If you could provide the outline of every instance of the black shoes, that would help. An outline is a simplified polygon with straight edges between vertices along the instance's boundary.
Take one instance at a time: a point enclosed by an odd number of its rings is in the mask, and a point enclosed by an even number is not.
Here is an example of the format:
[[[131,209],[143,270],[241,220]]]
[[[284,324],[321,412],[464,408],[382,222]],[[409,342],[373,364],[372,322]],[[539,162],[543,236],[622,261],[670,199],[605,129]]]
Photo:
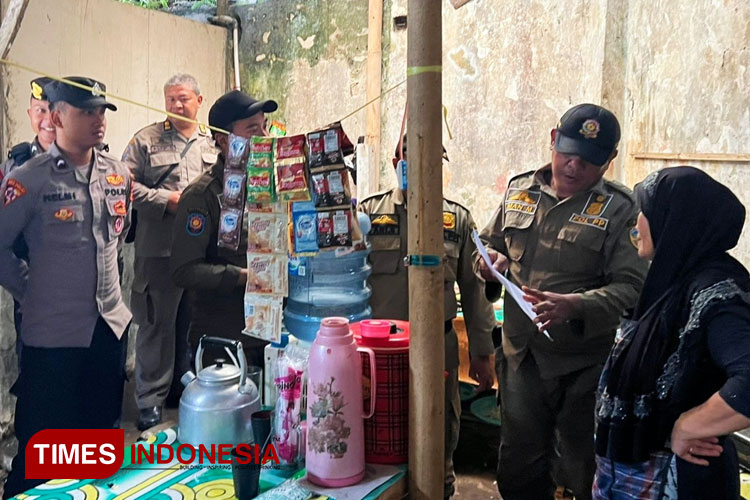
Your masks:
[[[143,431],[157,425],[162,422],[162,409],[159,405],[154,407],[145,408],[139,410],[139,417],[137,427],[139,431]]]

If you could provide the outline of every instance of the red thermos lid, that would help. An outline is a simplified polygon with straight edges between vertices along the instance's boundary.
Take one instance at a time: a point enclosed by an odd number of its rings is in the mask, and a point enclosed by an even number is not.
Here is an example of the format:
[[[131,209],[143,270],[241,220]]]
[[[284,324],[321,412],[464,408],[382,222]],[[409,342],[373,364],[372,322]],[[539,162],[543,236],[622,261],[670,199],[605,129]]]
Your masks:
[[[393,320],[376,320],[370,319],[351,324],[350,328],[356,340],[358,345],[366,347],[377,348],[409,348],[409,324],[407,321]]]

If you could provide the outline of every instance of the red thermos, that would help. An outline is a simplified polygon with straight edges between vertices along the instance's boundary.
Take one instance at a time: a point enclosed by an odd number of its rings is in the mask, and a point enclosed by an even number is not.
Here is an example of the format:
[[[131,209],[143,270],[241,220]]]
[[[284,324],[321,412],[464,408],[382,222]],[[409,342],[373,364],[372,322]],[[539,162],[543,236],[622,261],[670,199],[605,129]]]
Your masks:
[[[408,462],[409,380],[409,323],[404,321],[388,320],[365,320],[350,325],[358,346],[368,347],[374,351],[376,362],[376,391],[375,411],[373,417],[365,420],[365,459],[368,463],[391,464],[402,464]],[[369,357],[365,355],[362,358],[363,384],[373,383],[370,379]],[[363,392],[365,398],[369,397],[369,387],[365,386]],[[370,408],[370,401],[364,400],[364,408]]]

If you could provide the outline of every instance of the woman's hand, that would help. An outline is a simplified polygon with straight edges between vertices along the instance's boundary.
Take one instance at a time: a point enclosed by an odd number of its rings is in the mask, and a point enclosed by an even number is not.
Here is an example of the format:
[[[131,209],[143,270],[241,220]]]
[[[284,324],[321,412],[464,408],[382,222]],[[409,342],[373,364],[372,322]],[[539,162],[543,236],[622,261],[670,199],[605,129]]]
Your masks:
[[[699,457],[717,457],[721,455],[723,451],[723,447],[719,445],[717,437],[695,438],[689,438],[688,433],[683,430],[684,414],[677,421],[674,426],[671,438],[671,448],[674,453],[685,461],[698,465],[709,466],[708,460]]]

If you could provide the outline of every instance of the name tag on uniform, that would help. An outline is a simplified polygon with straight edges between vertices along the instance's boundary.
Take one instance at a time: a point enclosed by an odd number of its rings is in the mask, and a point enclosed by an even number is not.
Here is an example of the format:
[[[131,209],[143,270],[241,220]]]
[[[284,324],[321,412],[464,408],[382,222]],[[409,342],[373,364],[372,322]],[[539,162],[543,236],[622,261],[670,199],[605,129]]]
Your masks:
[[[541,197],[541,191],[536,191],[524,190],[513,188],[509,188],[504,204],[505,212],[518,212],[528,214],[535,214]]]
[[[157,143],[159,144],[154,144],[150,146],[149,151],[152,154],[163,152],[177,152],[176,146],[170,143],[167,144],[163,143]]]
[[[591,193],[580,214],[573,213],[568,221],[578,224],[594,227],[602,230],[606,230],[608,223],[608,219],[601,216],[608,207],[614,195],[609,194],[603,195],[601,194]]]
[[[608,219],[602,217],[590,216],[583,215],[573,213],[570,218],[568,222],[585,225],[597,228],[597,229],[606,230],[608,223]]]
[[[371,225],[371,229],[369,233],[371,235],[400,235],[399,214],[370,214]]]

